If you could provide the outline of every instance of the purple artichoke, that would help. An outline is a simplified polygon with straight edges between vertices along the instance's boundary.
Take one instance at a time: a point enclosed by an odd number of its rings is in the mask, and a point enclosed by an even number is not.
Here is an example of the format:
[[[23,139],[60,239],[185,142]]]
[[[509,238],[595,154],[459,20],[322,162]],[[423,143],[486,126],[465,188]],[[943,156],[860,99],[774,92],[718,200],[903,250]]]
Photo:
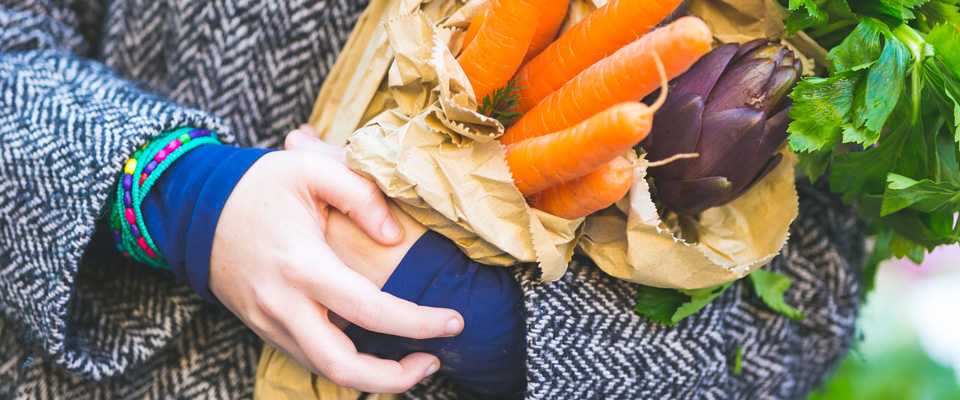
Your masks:
[[[787,95],[800,77],[801,66],[791,50],[765,40],[755,40],[742,45],[730,44],[717,48],[705,56],[686,73],[672,82],[667,102],[656,114],[652,131],[643,145],[649,160],[660,160],[679,153],[699,153],[699,158],[679,160],[650,170],[660,200],[668,208],[681,214],[694,215],[706,209],[728,203],[739,196],[774,168],[783,159],[779,151],[787,136],[788,114],[790,103]]]

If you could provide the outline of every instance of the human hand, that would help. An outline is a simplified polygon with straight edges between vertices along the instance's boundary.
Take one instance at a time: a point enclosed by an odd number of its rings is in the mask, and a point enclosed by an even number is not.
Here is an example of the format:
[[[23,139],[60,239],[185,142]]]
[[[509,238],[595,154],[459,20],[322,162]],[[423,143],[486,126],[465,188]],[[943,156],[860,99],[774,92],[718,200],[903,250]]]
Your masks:
[[[326,240],[328,214],[335,208],[347,216],[372,238],[383,245],[401,244],[404,235],[376,186],[348,169],[343,163],[342,151],[332,146],[320,145],[298,146],[296,141],[309,140],[305,134],[292,133],[287,139],[287,150],[267,154],[255,163],[240,180],[229,197],[218,222],[211,256],[210,287],[215,296],[263,339],[281,349],[304,365],[339,385],[370,392],[393,393],[405,391],[439,368],[439,360],[431,354],[414,353],[397,362],[358,353],[355,346],[332,321],[333,313],[368,330],[417,339],[457,335],[463,328],[463,317],[453,310],[418,306],[380,291],[377,285],[345,265],[332,251]]]
[[[327,244],[345,265],[364,276],[378,287],[383,287],[408,252],[427,229],[392,203],[387,203],[405,235],[397,242],[385,244],[377,241],[366,233],[346,215],[335,209],[329,212],[326,226]],[[340,158],[344,155],[342,149],[331,146],[316,137],[309,127],[302,127],[301,130],[309,134],[303,135],[298,132],[289,134],[286,149],[323,152]]]

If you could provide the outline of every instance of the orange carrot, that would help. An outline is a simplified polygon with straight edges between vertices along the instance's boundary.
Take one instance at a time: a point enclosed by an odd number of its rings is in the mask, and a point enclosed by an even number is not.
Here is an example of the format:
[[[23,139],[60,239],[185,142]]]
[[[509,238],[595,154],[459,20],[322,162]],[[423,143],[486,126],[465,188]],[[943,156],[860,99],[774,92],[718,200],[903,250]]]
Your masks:
[[[469,26],[464,35],[463,48],[467,48],[474,38],[475,38],[487,16],[489,9],[489,3],[486,3],[475,11],[475,15],[471,19]]]
[[[488,13],[475,38],[462,52],[458,60],[470,82],[477,100],[481,100],[495,90],[504,87],[512,77],[521,64],[532,39],[537,24],[529,22],[538,20],[542,0],[492,0]]]
[[[709,29],[704,22],[695,17],[684,17],[665,27],[655,30],[585,70],[523,115],[501,138],[501,143],[508,144],[557,131],[574,125],[615,104],[627,101],[637,101],[655,90],[661,83],[658,74],[657,58],[661,59],[668,79],[672,79],[684,72],[711,48],[712,37]]]
[[[583,217],[608,207],[621,199],[630,191],[634,178],[634,169],[632,163],[623,157],[618,157],[585,176],[549,188],[534,196],[531,203],[533,207],[562,218],[573,219]]]
[[[569,8],[569,0],[557,0],[548,4],[544,4],[536,28],[534,35],[524,61],[532,59],[551,43],[556,36],[558,31],[566,16]]]
[[[506,160],[514,177],[514,182],[521,193],[527,196],[540,192],[549,187],[584,176],[617,157],[643,140],[650,131],[654,109],[637,102],[628,102],[613,106],[573,127],[547,135],[530,139],[508,146],[506,152]]]
[[[519,111],[524,112],[534,107],[537,103],[588,67],[633,41],[652,29],[661,21],[672,13],[682,1],[678,0],[610,0],[607,4],[599,8],[565,32],[544,50],[522,67],[517,76],[517,83],[520,88]]]

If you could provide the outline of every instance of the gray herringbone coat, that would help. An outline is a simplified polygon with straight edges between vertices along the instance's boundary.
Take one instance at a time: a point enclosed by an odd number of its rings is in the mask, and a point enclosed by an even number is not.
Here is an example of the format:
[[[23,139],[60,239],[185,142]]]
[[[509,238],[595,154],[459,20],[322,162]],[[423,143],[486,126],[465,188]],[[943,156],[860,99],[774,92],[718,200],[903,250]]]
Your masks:
[[[125,261],[114,253],[102,226],[105,204],[122,162],[135,148],[165,129],[186,125],[213,128],[246,146],[276,146],[284,133],[306,120],[316,93],[364,4],[364,0],[0,0],[0,398],[129,399],[250,397],[261,342],[226,311],[206,304],[167,276]],[[795,279],[787,299],[804,310],[808,318],[796,323],[766,310],[746,285],[738,284],[707,309],[673,329],[650,325],[630,312],[632,285],[611,279],[585,263],[575,262],[561,282],[539,285],[530,271],[516,270],[526,295],[528,398],[797,398],[816,386],[849,348],[858,307],[857,266],[861,262],[862,240],[854,218],[831,198],[804,186],[801,215],[788,246],[772,267]],[[408,394],[415,398],[448,398],[450,388],[439,378]],[[738,346],[744,349],[743,374],[732,374],[729,360]]]

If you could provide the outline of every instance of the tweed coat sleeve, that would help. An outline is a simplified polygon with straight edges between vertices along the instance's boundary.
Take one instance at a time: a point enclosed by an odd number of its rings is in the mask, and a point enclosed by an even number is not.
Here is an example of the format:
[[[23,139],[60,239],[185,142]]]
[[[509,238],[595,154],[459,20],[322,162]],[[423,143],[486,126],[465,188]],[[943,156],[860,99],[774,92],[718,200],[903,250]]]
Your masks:
[[[122,163],[135,149],[163,131],[182,126],[193,126],[225,132],[223,125],[203,112],[183,108],[117,77],[102,64],[83,58],[97,42],[94,33],[99,2],[41,1],[18,2],[0,0],[0,314],[16,327],[25,343],[63,368],[95,379],[117,374],[133,361],[145,358],[148,354],[120,356],[109,353],[115,345],[106,346],[101,338],[83,337],[84,325],[94,324],[105,325],[104,316],[77,317],[72,310],[95,304],[97,286],[77,284],[81,258],[99,258],[112,265],[126,264],[105,246],[93,245],[98,221],[103,221],[108,195],[114,188]],[[132,332],[137,318],[127,313],[125,322],[117,319],[113,332]],[[119,279],[120,275],[99,277],[106,280]],[[123,333],[109,340],[124,340]],[[88,254],[102,248],[101,254]]]

